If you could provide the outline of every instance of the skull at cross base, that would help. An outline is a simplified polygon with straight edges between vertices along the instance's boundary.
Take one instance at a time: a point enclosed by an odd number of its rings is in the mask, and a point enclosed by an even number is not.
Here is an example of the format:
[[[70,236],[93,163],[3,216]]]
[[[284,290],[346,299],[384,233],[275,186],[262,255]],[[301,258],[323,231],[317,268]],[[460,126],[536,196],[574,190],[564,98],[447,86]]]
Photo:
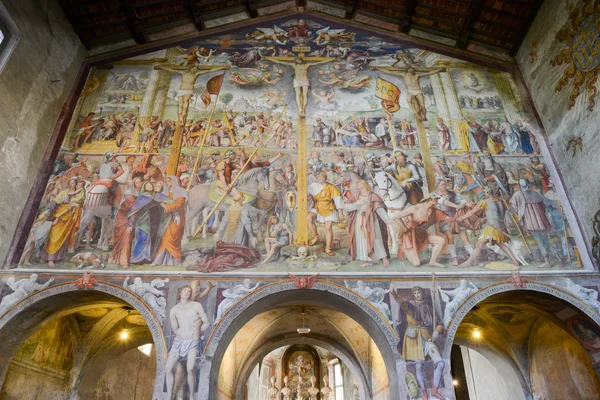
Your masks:
[[[297,254],[298,258],[307,258],[308,256],[308,251],[307,247],[302,246],[297,249]]]

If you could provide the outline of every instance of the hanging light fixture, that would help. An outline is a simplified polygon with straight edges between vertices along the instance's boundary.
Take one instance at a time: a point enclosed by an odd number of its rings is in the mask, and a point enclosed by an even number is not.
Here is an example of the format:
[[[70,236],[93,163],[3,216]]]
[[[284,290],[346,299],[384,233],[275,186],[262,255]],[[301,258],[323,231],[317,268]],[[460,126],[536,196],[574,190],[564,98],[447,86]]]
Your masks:
[[[305,327],[304,320],[305,312],[303,308],[302,311],[302,327],[297,328],[297,333],[300,334],[307,334],[311,332],[311,330],[309,327]]]

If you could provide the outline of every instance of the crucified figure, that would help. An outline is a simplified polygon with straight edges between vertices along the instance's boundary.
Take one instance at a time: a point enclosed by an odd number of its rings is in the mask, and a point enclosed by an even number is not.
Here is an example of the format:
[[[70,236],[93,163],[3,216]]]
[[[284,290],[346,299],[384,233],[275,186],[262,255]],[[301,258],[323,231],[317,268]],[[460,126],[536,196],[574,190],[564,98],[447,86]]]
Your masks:
[[[220,70],[229,69],[230,67],[226,65],[199,66],[195,65],[188,67],[164,65],[154,66],[154,69],[162,70],[181,75],[181,84],[179,90],[177,91],[178,103],[178,126],[185,126],[190,102],[194,94],[194,87],[198,76],[208,73]]]
[[[296,93],[296,98],[301,118],[306,116],[305,112],[308,101],[308,94],[310,86],[310,82],[308,76],[308,69],[313,66],[330,62],[336,60],[336,58],[330,57],[293,57],[271,56],[262,57],[263,60],[269,60],[276,63],[293,67],[295,71],[295,76],[293,81],[293,85]]]
[[[414,113],[416,118],[422,121],[427,121],[427,113],[424,96],[420,84],[420,78],[426,76],[434,75],[440,72],[445,72],[447,68],[415,68],[411,67],[407,68],[391,67],[382,67],[374,66],[370,69],[384,71],[389,74],[403,78],[407,89],[407,101]]]

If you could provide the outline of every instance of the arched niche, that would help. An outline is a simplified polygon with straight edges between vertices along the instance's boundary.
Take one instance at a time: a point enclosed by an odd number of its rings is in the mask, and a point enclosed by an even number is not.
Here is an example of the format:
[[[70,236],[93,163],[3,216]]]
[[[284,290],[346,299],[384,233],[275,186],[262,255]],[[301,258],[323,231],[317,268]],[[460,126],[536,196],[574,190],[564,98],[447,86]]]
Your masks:
[[[512,397],[526,398],[532,394],[534,385],[530,369],[532,352],[541,347],[531,346],[532,338],[541,322],[549,324],[564,337],[568,337],[573,343],[578,342],[566,327],[568,323],[557,316],[561,314],[564,316],[567,310],[568,315],[586,319],[600,330],[600,316],[584,302],[565,291],[554,286],[539,282],[529,282],[521,287],[508,283],[499,283],[480,289],[459,306],[448,327],[445,345],[441,356],[449,363],[452,345],[460,345],[477,351],[493,364],[500,374],[522,388],[512,387],[513,393],[523,391],[524,395]],[[532,321],[525,336],[519,340],[526,340],[523,344],[515,346],[515,336],[501,323],[486,324],[486,320],[483,316],[491,307],[502,308],[515,308],[522,315],[521,320]],[[493,328],[502,338],[507,340],[508,347],[490,338],[478,343],[477,341],[465,336],[465,330],[480,330]],[[590,359],[584,362],[591,366],[592,353],[587,353]],[[524,313],[538,313],[534,317]],[[452,379],[448,370],[446,379]],[[521,351],[506,352],[516,348]],[[582,345],[582,353],[586,352]],[[593,369],[589,368],[593,375]]]
[[[313,334],[309,334],[300,336],[294,333],[290,333],[273,338],[263,345],[254,353],[253,357],[244,364],[240,373],[240,377],[235,384],[235,392],[237,396],[243,395],[244,386],[251,374],[254,366],[275,349],[300,343],[323,348],[336,355],[348,368],[357,381],[361,395],[361,399],[368,399],[371,388],[365,367],[354,357],[350,351],[343,346],[327,337]],[[323,381],[317,383],[320,388],[323,385]],[[327,371],[321,371],[321,375],[327,374]]]
[[[132,334],[132,339],[128,348],[133,348],[137,345],[147,343],[150,339],[155,346],[156,362],[156,378],[154,384],[154,396],[161,396],[167,350],[162,328],[156,317],[143,300],[131,292],[119,286],[106,282],[97,282],[92,289],[78,289],[76,283],[61,283],[36,292],[16,304],[0,317],[0,381],[3,381],[14,354],[27,338],[44,324],[49,321],[66,316],[78,309],[82,309],[90,305],[98,306],[103,301],[115,300],[126,303],[138,312],[144,318],[151,336]],[[94,377],[100,375],[103,370],[100,366],[107,365],[112,354],[109,352],[98,358],[98,367],[84,374],[80,374],[76,381],[72,382],[73,387],[70,398],[71,400],[88,398],[93,391],[95,384]]]
[[[388,373],[390,386],[390,398],[405,398],[404,369],[404,363],[397,349],[398,337],[391,326],[371,304],[355,293],[342,286],[329,282],[322,282],[316,281],[310,289],[297,289],[293,282],[275,283],[261,287],[237,303],[235,307],[228,311],[214,330],[205,347],[204,359],[201,364],[200,381],[209,383],[200,386],[198,398],[202,400],[216,399],[217,393],[217,385],[221,361],[226,350],[238,331],[255,316],[277,306],[290,303],[304,302],[314,305],[331,308],[347,315],[358,323],[367,331],[382,355]]]

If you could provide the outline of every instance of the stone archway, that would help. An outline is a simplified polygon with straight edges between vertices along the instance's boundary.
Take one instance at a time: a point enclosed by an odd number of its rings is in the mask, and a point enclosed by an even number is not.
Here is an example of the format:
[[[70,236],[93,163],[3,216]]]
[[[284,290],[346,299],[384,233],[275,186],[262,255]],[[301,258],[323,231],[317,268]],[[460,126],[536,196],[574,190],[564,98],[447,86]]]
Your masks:
[[[485,287],[479,290],[460,305],[458,309],[452,318],[447,331],[446,341],[442,355],[444,359],[449,359],[452,345],[454,341],[457,330],[462,321],[469,311],[479,303],[494,295],[506,292],[515,291],[530,291],[543,293],[551,295],[565,301],[570,304],[593,320],[594,322],[600,326],[600,315],[593,310],[584,302],[565,291],[554,286],[538,282],[527,283],[524,287],[517,287],[513,284],[504,282]]]
[[[319,335],[309,334],[300,338],[297,334],[292,333],[278,336],[261,346],[245,364],[242,368],[239,378],[235,384],[235,391],[237,398],[243,398],[244,387],[255,365],[263,359],[268,354],[272,351],[278,348],[299,343],[322,347],[338,356],[344,364],[348,367],[355,378],[357,379],[361,395],[361,399],[367,399],[371,389],[366,373],[365,367],[358,361],[354,357],[349,350],[328,338]]]
[[[209,383],[200,387],[198,398],[202,400],[215,399],[217,390],[216,386],[222,357],[234,336],[247,322],[255,316],[276,306],[286,303],[304,301],[317,305],[321,304],[339,311],[349,316],[362,326],[369,334],[381,353],[389,376],[390,392],[390,398],[403,398],[406,394],[404,379],[405,371],[404,363],[397,349],[398,337],[394,330],[375,308],[368,302],[354,292],[344,287],[331,282],[315,282],[311,289],[297,289],[293,282],[287,281],[263,286],[240,301],[237,305],[227,312],[214,330],[206,345],[200,372],[200,381]]]
[[[568,306],[590,318],[594,323],[600,326],[600,315],[584,302],[561,288],[541,282],[528,282],[521,287],[512,283],[502,282],[485,287],[477,291],[459,306],[448,327],[445,345],[443,349],[442,356],[446,363],[450,366],[451,351],[454,344],[461,345],[475,350],[491,361],[500,372],[506,376],[512,376],[525,393],[529,392],[530,382],[518,365],[508,359],[499,359],[500,355],[481,345],[473,346],[473,342],[465,339],[463,334],[457,336],[460,327],[469,313],[478,307],[482,307],[486,300],[492,300],[493,296],[505,294],[512,292],[529,292],[547,295],[562,301]],[[449,370],[444,373],[444,380],[451,381],[452,377]]]
[[[167,353],[166,344],[161,326],[153,313],[144,301],[133,293],[117,285],[106,282],[97,282],[92,289],[78,289],[75,283],[61,283],[36,292],[16,304],[0,318],[0,381],[4,380],[9,364],[18,348],[42,324],[65,314],[61,311],[74,304],[81,304],[82,295],[98,293],[107,294],[125,302],[135,309],[145,320],[152,337],[155,346],[156,362],[156,377],[154,385],[154,397],[160,398],[162,394],[162,380]],[[72,394],[71,399],[79,398],[76,392]]]

